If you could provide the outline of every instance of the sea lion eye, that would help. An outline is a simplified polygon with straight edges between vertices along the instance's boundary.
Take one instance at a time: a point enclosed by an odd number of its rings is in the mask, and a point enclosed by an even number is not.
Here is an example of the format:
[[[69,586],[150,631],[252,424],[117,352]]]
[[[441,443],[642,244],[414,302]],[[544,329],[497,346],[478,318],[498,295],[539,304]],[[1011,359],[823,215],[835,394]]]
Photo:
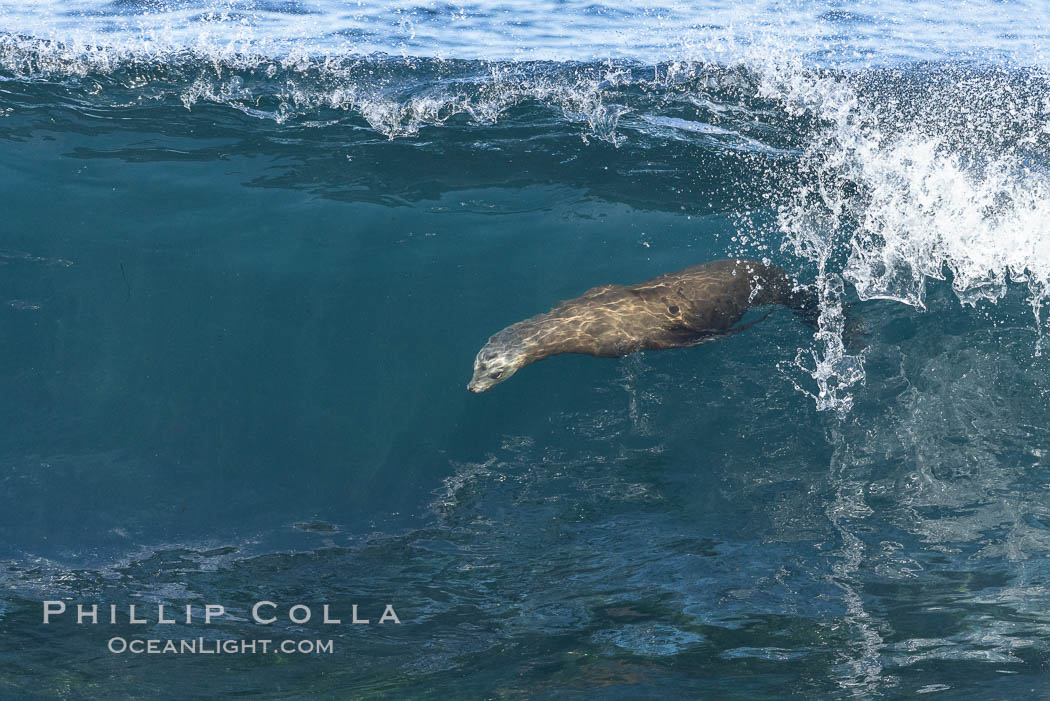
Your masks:
[[[503,370],[499,370],[489,375],[493,379],[500,379],[503,375]]]
[[[679,311],[679,307],[674,305],[672,305],[668,307],[668,311],[672,314],[677,314]]]

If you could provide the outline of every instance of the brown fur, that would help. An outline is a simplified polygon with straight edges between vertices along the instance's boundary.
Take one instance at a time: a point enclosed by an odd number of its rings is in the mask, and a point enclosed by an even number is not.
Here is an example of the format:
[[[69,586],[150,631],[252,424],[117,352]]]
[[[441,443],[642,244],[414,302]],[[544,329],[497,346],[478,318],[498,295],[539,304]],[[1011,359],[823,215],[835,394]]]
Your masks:
[[[475,374],[467,388],[478,393],[507,378],[521,367],[556,354],[578,353],[604,357],[618,357],[639,351],[676,348],[694,345],[742,330],[748,326],[733,328],[751,306],[783,304],[803,313],[815,312],[814,300],[804,290],[800,290],[782,269],[755,261],[728,259],[703,263],[630,286],[608,285],[592,288],[577,298],[563,302],[548,312],[514,324],[492,336],[475,360]]]

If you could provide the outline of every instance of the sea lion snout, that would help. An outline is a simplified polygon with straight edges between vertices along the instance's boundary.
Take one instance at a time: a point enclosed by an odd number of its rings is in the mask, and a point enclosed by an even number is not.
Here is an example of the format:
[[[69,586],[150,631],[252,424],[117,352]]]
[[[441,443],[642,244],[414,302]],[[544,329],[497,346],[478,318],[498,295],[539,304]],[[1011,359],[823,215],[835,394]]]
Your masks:
[[[468,390],[473,393],[480,393],[484,392],[513,375],[522,364],[520,353],[513,351],[511,346],[501,343],[495,343],[491,338],[489,343],[479,352],[475,360],[473,376],[467,386]]]

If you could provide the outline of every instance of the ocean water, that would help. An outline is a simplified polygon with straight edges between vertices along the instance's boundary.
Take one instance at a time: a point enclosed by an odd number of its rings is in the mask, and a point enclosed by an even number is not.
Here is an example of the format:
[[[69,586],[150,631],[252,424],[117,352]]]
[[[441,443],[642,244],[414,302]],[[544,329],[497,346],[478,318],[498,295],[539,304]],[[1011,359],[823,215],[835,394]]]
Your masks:
[[[634,7],[578,1],[429,3],[250,0],[8,1],[0,12],[0,698],[901,698],[1000,699],[1050,696],[1050,9],[1041,2],[645,2]],[[821,296],[816,332],[782,308],[746,332],[699,347],[609,359],[562,355],[531,366],[482,396],[466,392],[475,353],[495,331],[600,284],[631,282],[730,255],[773,261]],[[245,654],[112,653],[112,639],[332,641],[332,652]],[[260,626],[250,615],[255,602],[274,602],[278,621]],[[101,622],[76,624],[75,605],[99,605]],[[70,611],[43,625],[43,601],[64,601]],[[288,620],[292,605],[310,606],[310,622]],[[389,603],[401,622],[377,622]],[[180,619],[160,624],[158,604]],[[321,623],[323,604],[342,625]],[[205,623],[207,604],[227,612]],[[130,623],[131,604],[148,623]]]

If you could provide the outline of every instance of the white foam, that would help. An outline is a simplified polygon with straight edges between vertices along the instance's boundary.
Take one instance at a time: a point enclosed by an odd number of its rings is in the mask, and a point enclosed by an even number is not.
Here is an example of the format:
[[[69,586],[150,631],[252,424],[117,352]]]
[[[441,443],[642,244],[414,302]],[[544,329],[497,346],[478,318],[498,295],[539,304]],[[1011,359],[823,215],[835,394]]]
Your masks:
[[[842,317],[837,286],[842,279],[853,285],[860,299],[891,299],[923,310],[928,281],[945,279],[950,272],[955,293],[963,305],[1002,299],[1010,282],[1026,285],[1037,328],[1042,328],[1042,309],[1050,296],[1050,180],[1045,163],[1036,168],[1024,147],[1034,145],[1047,147],[1046,124],[1050,123],[1050,100],[1034,101],[994,82],[995,74],[986,75],[983,89],[996,93],[996,114],[990,117],[963,89],[947,92],[948,101],[931,106],[935,112],[913,125],[894,121],[879,110],[879,101],[892,102],[893,95],[861,95],[842,74],[821,73],[803,67],[797,59],[752,54],[743,61],[760,74],[760,95],[778,101],[791,113],[813,117],[820,123],[802,160],[804,175],[797,190],[778,211],[778,227],[784,248],[818,265],[823,308],[816,348],[800,351],[797,364],[806,368],[819,387],[814,395],[820,408],[849,409],[849,387],[863,380],[863,357],[849,355],[841,341]],[[980,124],[980,128],[960,131],[959,124]],[[1034,72],[1028,80],[1044,80]]]

